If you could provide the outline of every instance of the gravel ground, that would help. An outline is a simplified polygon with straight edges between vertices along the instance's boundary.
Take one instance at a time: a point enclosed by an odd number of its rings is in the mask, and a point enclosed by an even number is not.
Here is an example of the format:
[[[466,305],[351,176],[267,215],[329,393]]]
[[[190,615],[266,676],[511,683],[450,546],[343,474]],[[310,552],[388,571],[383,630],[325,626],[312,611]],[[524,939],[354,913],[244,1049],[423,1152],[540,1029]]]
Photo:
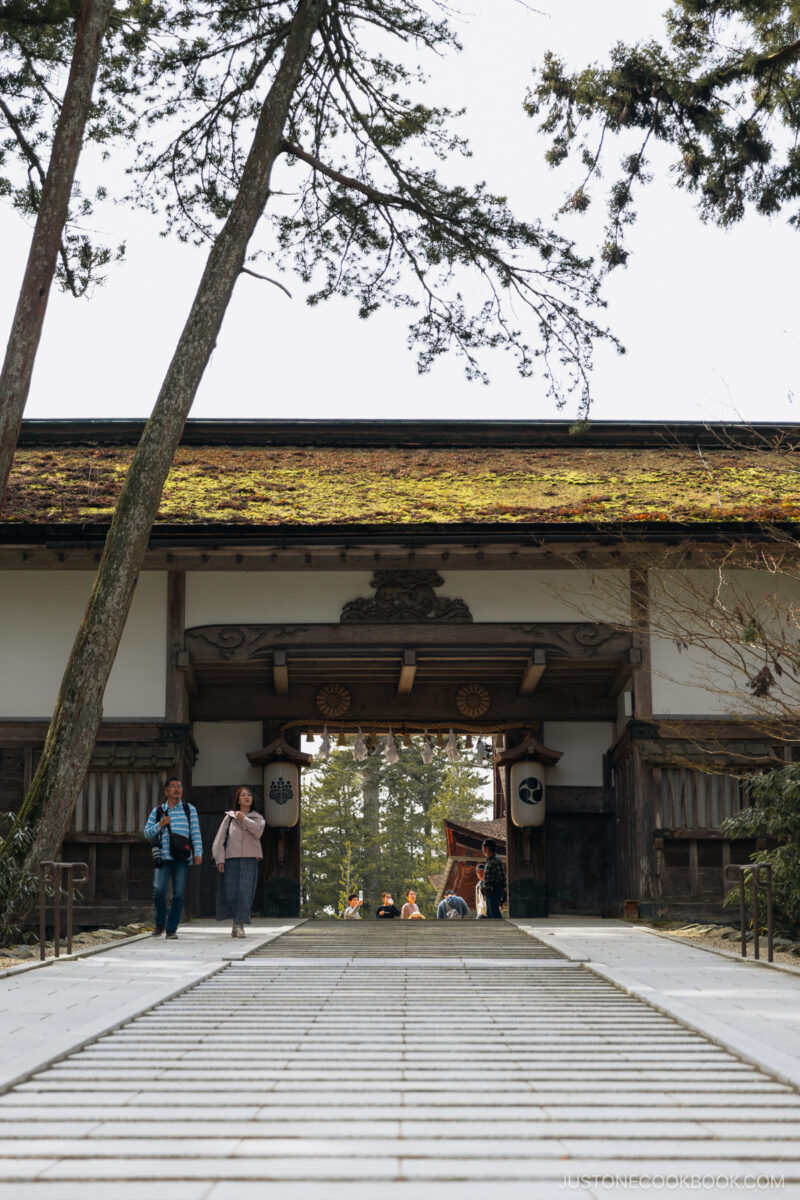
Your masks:
[[[732,928],[728,926],[717,926],[671,923],[673,924],[649,924],[658,933],[668,935],[704,948],[720,950],[739,955],[740,950],[739,929],[734,928],[735,938],[722,938],[722,933]],[[773,957],[774,962],[800,969],[800,955],[783,950],[775,949]],[[766,936],[760,938],[760,959],[767,960]],[[752,942],[747,943],[747,957],[751,958],[753,954]]]
[[[115,928],[104,928],[81,932],[73,936],[73,951],[108,943],[137,934],[152,928],[152,923],[135,923]],[[0,948],[0,969],[6,968],[39,960],[39,945],[37,940],[31,944]],[[46,942],[46,958],[53,958],[53,942]],[[61,938],[60,951],[62,955],[66,954],[66,938]]]

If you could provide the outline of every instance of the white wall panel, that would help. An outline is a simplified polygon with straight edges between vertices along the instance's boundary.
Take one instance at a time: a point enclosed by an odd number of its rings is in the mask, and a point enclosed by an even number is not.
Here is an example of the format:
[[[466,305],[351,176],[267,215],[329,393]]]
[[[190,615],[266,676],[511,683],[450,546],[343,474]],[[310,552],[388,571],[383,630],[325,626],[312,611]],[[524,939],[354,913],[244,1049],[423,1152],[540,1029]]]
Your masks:
[[[375,596],[370,584],[371,572],[243,572],[186,572],[186,627],[225,623],[265,623],[292,622],[337,623],[345,602],[361,596]]]
[[[603,756],[610,748],[614,740],[614,724],[604,722],[544,722],[543,727],[543,742],[549,748],[562,751],[562,757],[556,765],[547,769],[547,786],[603,786]]]
[[[188,572],[186,579],[186,628],[216,623],[338,622],[344,604],[353,598],[374,596],[371,572]],[[477,622],[526,621],[588,621],[617,620],[628,611],[628,574],[621,571],[442,571],[444,583],[436,592],[438,596],[464,599]]]
[[[527,571],[475,571],[453,572],[445,575],[446,585],[439,592],[464,599],[477,622],[531,621],[604,621],[614,609],[615,620],[619,611],[628,612],[627,590],[629,574],[621,571],[531,570]]]
[[[776,576],[766,572],[738,570],[726,572],[722,581],[714,571],[659,571],[650,573],[651,619],[651,656],[653,707],[655,715],[680,715],[709,716],[752,714],[757,709],[748,686],[748,673],[752,675],[764,665],[763,651],[749,653],[740,640],[741,622],[722,615],[719,628],[727,640],[715,639],[710,597],[716,596],[727,614],[754,611],[764,628],[775,627],[777,639],[795,632],[800,621],[800,583],[785,576]],[[785,706],[793,707],[800,698],[789,672],[776,681]],[[760,715],[770,715],[769,701],[760,703],[757,710]]]
[[[0,718],[50,719],[61,678],[94,580],[93,572],[63,571],[0,571]],[[104,717],[163,719],[165,708],[166,664],[166,572],[147,572],[141,576],[105,695]]]
[[[261,783],[262,769],[252,766],[246,758],[247,753],[261,748],[263,727],[261,721],[253,722],[196,722],[193,727],[193,736],[198,748],[198,758],[192,773],[192,786],[236,786],[245,784],[256,785]]]

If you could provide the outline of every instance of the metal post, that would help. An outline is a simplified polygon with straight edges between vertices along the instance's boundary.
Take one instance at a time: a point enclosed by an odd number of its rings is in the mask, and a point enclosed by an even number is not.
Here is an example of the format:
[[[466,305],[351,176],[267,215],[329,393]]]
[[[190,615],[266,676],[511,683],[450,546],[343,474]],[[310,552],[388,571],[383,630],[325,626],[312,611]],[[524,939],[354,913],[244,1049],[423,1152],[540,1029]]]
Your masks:
[[[753,923],[754,957],[760,959],[759,914],[759,888],[763,887],[766,894],[767,922],[767,941],[768,961],[772,963],[774,951],[773,945],[774,929],[772,894],[772,864],[767,862],[753,864],[728,864],[723,869],[723,880],[728,881],[738,880],[739,886],[739,903],[742,957],[746,957],[745,880],[745,872],[750,871],[752,875],[753,895]]]
[[[54,895],[54,957],[60,957],[60,935],[61,913],[60,909],[61,901],[61,863],[53,863]]]
[[[728,864],[723,869],[723,881],[738,881],[739,891],[739,908],[741,943],[741,956],[746,959],[746,931],[744,874],[746,867],[736,864]]]
[[[763,885],[766,894],[767,924],[768,961],[773,962],[773,917],[772,894],[772,863],[760,863],[755,865],[753,873],[754,879],[754,890],[759,884]]]
[[[46,888],[45,879],[46,869],[50,864],[46,862],[39,862],[39,927],[40,949],[40,961],[44,961],[46,954]]]
[[[67,867],[67,919],[66,924],[67,952],[69,956],[72,953],[73,917],[73,864],[69,863]]]
[[[82,863],[63,863],[51,861],[41,861],[39,865],[40,891],[40,960],[45,960],[46,930],[46,885],[45,878],[48,872],[53,881],[54,891],[54,957],[60,957],[60,927],[61,877],[62,869],[67,871],[66,934],[68,955],[72,953],[73,917],[73,896],[74,884],[84,882],[89,878],[88,864]],[[80,874],[74,874],[80,868]]]

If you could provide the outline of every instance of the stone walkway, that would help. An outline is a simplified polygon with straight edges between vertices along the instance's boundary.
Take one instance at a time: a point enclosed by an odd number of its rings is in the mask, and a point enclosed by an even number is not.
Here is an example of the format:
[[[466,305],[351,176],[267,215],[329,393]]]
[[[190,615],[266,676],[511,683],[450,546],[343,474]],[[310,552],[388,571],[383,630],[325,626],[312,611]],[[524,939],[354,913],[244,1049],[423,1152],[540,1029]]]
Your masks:
[[[0,1059],[0,1088],[6,1087],[18,1079],[225,967],[230,960],[241,959],[247,952],[297,925],[296,921],[257,921],[252,936],[244,942],[234,941],[215,923],[196,922],[182,928],[175,943],[147,937],[83,957],[48,961],[46,965],[13,969],[0,977],[0,1030],[3,1050]]]
[[[558,917],[539,922],[521,921],[514,923],[574,960],[587,960],[595,972],[675,1017],[749,1061],[756,1063],[800,1088],[800,973],[767,967],[751,959],[730,958],[669,939],[621,921],[600,921],[596,919]]]
[[[498,927],[498,937],[529,948],[530,956],[476,959],[471,952],[486,931],[466,922],[457,941],[433,924],[410,935],[437,950],[435,957],[408,955],[408,933],[396,923],[317,935],[343,926],[297,926],[263,953],[228,962],[223,954],[248,952],[279,932],[274,924],[235,949],[213,928],[190,927],[178,943],[139,942],[88,960],[108,959],[115,986],[96,998],[108,1023],[130,1002],[126,987],[174,992],[182,971],[189,987],[75,1052],[0,1095],[0,1200],[367,1200],[462,1200],[466,1193],[517,1200],[573,1195],[584,1198],[656,1191],[800,1197],[800,1092],[624,990],[649,988],[655,1004],[692,1006],[695,1027],[719,1006],[742,1011],[729,1027],[758,1025],[758,1044],[770,1051],[784,1028],[791,1058],[800,1004],[800,977],[751,967],[666,941],[621,922],[555,921]],[[4,1033],[39,987],[37,1020],[57,1019],[78,963],[66,963],[0,981]],[[358,956],[352,938],[376,935],[401,955]],[[280,951],[302,942],[310,953],[299,956]],[[14,1003],[5,994],[16,980]]]

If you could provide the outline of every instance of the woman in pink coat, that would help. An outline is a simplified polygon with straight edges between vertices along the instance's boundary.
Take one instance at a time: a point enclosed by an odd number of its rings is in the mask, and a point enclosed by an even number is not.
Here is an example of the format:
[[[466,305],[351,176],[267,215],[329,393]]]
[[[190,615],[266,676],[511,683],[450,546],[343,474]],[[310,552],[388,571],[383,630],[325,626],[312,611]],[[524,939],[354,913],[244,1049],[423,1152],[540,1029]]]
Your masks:
[[[232,920],[232,937],[245,938],[244,925],[250,923],[250,915],[258,878],[258,864],[264,858],[260,841],[265,825],[264,817],[253,811],[253,795],[249,788],[242,786],[235,792],[233,809],[225,814],[212,846],[212,855],[219,873],[217,894],[216,917],[217,921]]]

